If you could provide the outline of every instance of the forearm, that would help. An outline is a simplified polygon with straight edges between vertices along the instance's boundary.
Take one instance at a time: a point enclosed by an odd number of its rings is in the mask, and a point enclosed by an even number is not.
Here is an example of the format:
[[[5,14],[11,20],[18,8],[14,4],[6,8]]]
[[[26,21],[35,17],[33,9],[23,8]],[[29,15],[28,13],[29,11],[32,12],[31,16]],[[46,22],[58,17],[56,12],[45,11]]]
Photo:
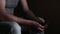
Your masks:
[[[8,14],[4,13],[3,15],[2,13],[2,16],[10,21],[15,21],[19,23],[21,23],[28,24],[23,22],[25,21],[25,20],[21,18]]]
[[[30,10],[26,10],[28,11],[24,10],[27,16],[28,15],[30,18],[35,19],[36,19],[36,17],[32,11]]]
[[[31,24],[35,25],[37,24],[34,24],[34,21],[28,20],[21,18],[15,16],[5,13],[1,13],[2,16],[10,21],[15,21],[22,24],[33,25]]]
[[[42,25],[37,22],[30,20],[25,19],[18,17],[11,15],[7,15],[8,19],[13,20],[11,21],[15,21],[21,24],[30,25],[36,26],[36,27],[40,25],[40,26]]]
[[[29,8],[27,1],[28,0],[20,0],[22,5],[22,7],[25,13],[30,17],[35,20],[36,20],[36,17],[33,13]]]
[[[35,21],[42,23],[42,21],[36,16],[34,14],[31,10],[27,10],[29,11],[25,11],[25,12],[29,17]]]
[[[38,21],[37,18],[29,8],[27,1],[28,0],[21,0],[22,7],[25,13],[30,17],[32,18],[30,19],[35,19],[33,20]]]

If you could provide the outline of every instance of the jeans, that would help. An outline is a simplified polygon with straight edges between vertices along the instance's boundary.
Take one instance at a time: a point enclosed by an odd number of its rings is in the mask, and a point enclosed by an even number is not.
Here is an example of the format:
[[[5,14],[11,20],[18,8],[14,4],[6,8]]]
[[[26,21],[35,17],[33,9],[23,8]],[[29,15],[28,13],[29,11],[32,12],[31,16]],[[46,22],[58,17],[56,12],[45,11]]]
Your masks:
[[[7,22],[0,22],[1,23],[5,24],[3,23],[5,23],[11,26],[11,28],[10,33],[13,34],[21,34],[21,26],[16,22],[9,22],[5,21]]]
[[[2,22],[0,22],[1,23],[5,24],[3,23],[5,23],[11,26],[11,31],[10,29],[11,34],[21,34],[21,31],[29,30],[30,28],[29,26],[21,25],[23,26],[20,25],[16,22],[4,21]],[[36,34],[44,34],[44,32],[35,32],[31,30],[30,31],[31,34],[32,34],[31,31]],[[40,19],[44,22],[45,22],[41,17]]]
[[[21,25],[20,23],[22,30],[22,31],[26,31],[22,34],[26,34],[24,33],[28,34],[44,34],[44,30],[43,32],[37,32],[35,28],[33,27],[35,26],[31,27],[33,26]],[[45,20],[43,18],[39,17],[40,20],[45,23]],[[26,32],[27,30],[27,33]]]

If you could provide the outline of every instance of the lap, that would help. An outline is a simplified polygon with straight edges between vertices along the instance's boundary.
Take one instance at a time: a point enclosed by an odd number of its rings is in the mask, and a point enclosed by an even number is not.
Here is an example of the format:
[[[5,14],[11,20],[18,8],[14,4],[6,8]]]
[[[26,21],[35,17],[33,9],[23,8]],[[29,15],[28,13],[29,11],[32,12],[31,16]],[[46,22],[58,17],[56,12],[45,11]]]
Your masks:
[[[17,22],[0,22],[1,24],[0,24],[0,27],[1,27],[3,28],[7,26],[9,27],[10,26],[10,30],[12,33],[15,33],[15,34],[21,34],[21,28],[20,25]],[[7,31],[7,28],[4,31]],[[3,26],[5,26],[3,27]],[[2,29],[0,28],[0,29]],[[9,25],[9,26],[8,26]]]

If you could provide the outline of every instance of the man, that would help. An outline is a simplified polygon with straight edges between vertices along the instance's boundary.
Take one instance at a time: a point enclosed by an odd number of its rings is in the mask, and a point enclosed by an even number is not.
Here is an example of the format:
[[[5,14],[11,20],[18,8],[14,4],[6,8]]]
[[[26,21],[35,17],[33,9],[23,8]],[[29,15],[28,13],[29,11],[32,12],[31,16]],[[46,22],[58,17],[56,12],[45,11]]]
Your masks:
[[[28,7],[26,0],[20,0],[23,7],[23,10],[30,16],[35,20],[37,21],[28,20],[21,18],[18,17],[13,15],[14,8],[15,8],[19,0],[0,0],[0,14],[1,16],[0,17],[2,21],[0,23],[5,23],[9,24],[12,28],[11,27],[12,31],[12,34],[21,34],[21,28],[18,23],[23,24],[36,26],[38,30],[43,31],[44,31],[44,26],[43,26],[37,22],[40,22],[40,18],[39,20],[31,11]]]

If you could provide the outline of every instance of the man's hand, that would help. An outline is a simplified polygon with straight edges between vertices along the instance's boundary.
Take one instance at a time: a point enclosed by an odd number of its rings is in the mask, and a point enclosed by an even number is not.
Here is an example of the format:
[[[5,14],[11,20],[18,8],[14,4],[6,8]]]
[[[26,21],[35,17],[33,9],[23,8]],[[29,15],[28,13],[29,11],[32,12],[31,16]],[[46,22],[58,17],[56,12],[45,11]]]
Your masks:
[[[38,30],[42,32],[43,31],[45,30],[45,26],[39,25],[37,28]]]
[[[45,27],[46,26],[43,26],[37,22],[33,21],[29,21],[32,23],[30,24],[37,28],[37,30],[42,31],[44,31]]]
[[[39,32],[40,31],[43,32],[45,30],[39,27],[37,28]]]
[[[45,24],[45,20],[43,18],[39,17],[38,17],[42,22],[44,25],[46,29],[48,26],[49,25]]]
[[[38,17],[34,20],[36,21],[40,24],[42,24],[37,28],[39,29],[42,31],[45,29],[47,29],[48,25],[45,24],[45,20],[43,18],[39,17]],[[42,25],[43,25],[43,26],[42,27]],[[42,28],[40,28],[40,27],[41,27]]]

